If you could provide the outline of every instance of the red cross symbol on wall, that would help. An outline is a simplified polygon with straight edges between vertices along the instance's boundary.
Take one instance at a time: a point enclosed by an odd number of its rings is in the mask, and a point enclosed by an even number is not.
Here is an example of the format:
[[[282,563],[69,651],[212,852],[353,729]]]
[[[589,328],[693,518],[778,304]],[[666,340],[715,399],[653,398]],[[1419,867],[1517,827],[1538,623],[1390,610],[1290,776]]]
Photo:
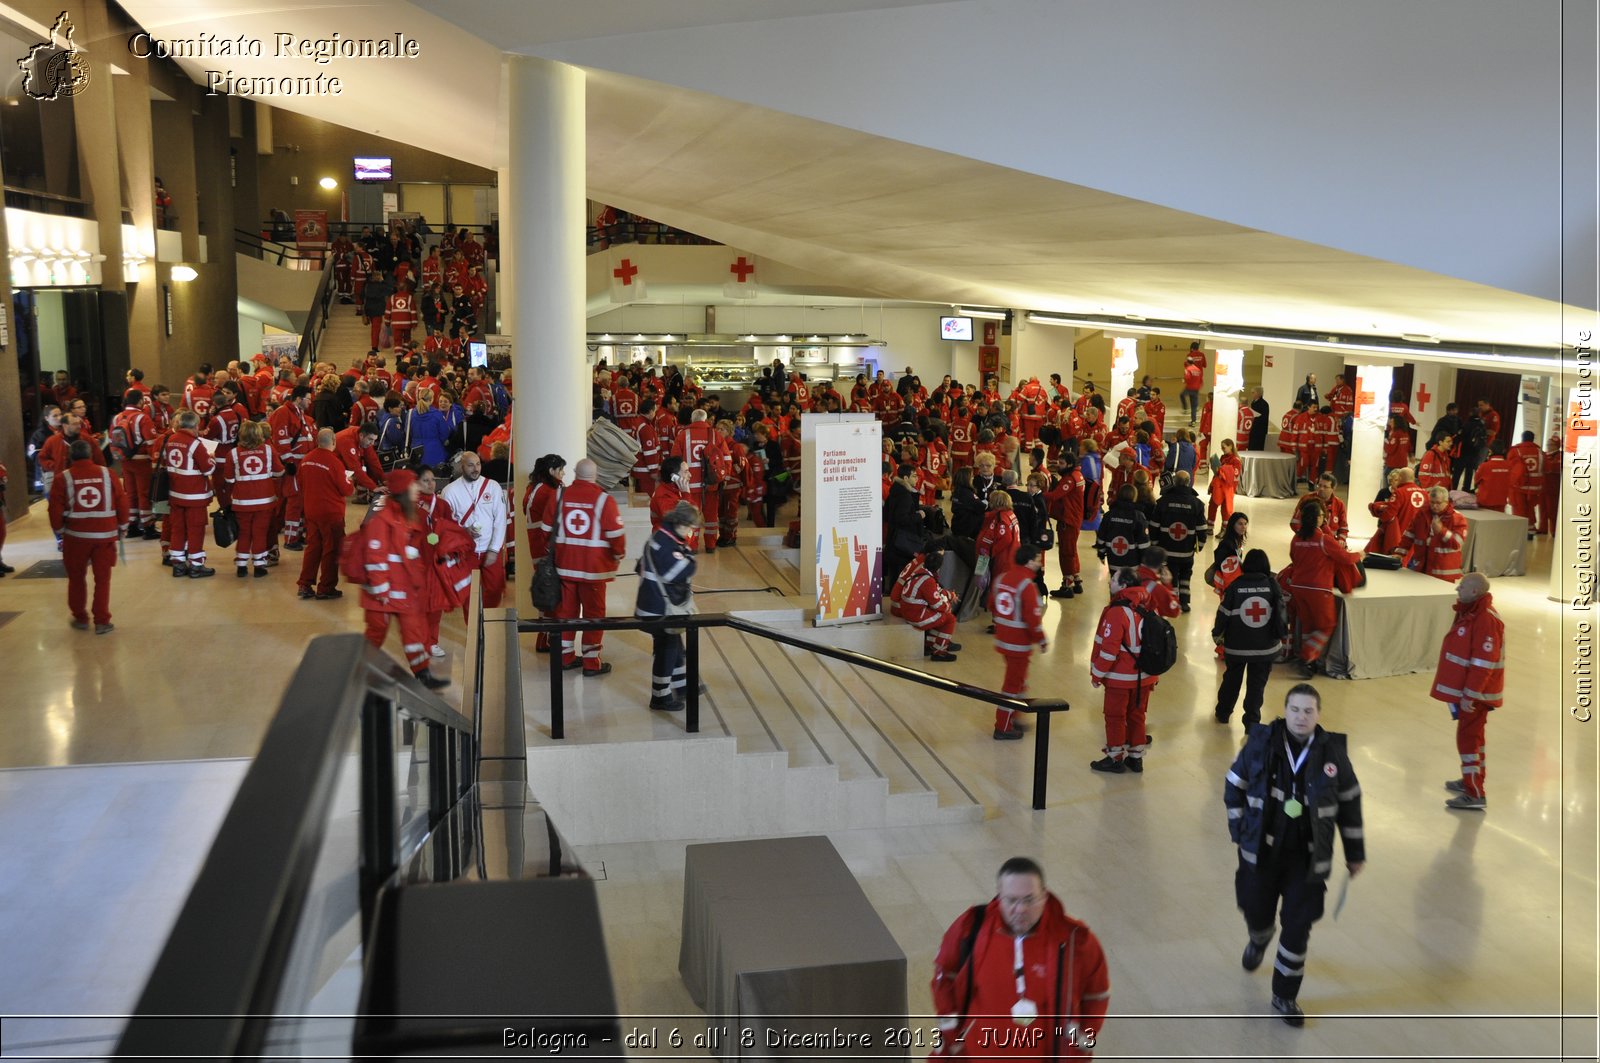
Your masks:
[[[1356,406],[1358,411],[1364,407],[1373,403],[1375,396],[1373,392],[1364,390],[1362,378],[1358,376],[1356,382],[1356,394],[1355,398]]]
[[[630,259],[624,258],[617,269],[613,269],[613,276],[621,280],[623,286],[630,286],[633,281],[633,277],[639,272],[639,268],[631,263]]]
[[[1418,386],[1416,394],[1418,412],[1425,412],[1427,403],[1433,396],[1427,391],[1426,384],[1424,383]]]
[[[744,256],[740,256],[734,264],[730,265],[729,270],[736,275],[738,283],[746,283],[749,276],[756,270],[754,264],[748,262]]]
[[[1260,627],[1265,621],[1269,612],[1265,603],[1260,598],[1252,598],[1242,610],[1243,614],[1252,627]]]

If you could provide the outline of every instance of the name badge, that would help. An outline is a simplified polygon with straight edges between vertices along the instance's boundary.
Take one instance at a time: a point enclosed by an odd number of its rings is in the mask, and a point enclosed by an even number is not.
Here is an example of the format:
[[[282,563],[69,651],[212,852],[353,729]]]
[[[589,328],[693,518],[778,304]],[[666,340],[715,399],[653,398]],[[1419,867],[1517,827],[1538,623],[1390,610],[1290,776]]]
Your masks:
[[[1302,814],[1304,807],[1298,799],[1291,797],[1283,803],[1283,811],[1287,817],[1293,819],[1297,818]]]
[[[1014,1022],[1024,1026],[1029,1025],[1037,1019],[1039,1013],[1037,1005],[1032,1001],[1024,997],[1020,999],[1013,1005],[1011,1012]]]

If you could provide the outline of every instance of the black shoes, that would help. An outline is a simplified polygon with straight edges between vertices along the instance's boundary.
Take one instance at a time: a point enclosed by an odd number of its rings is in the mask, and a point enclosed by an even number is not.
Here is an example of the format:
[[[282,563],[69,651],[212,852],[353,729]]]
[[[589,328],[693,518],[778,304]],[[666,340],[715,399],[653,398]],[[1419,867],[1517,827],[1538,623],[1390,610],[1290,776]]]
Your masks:
[[[430,690],[436,690],[450,685],[450,680],[433,675],[429,669],[421,672],[414,673],[414,677],[426,688]]]
[[[612,672],[612,665],[608,662],[602,662],[597,669],[585,669],[582,673],[584,679],[603,676]]]
[[[17,569],[0,561],[0,576],[8,575],[14,573]]]
[[[932,662],[944,663],[953,662],[958,659],[956,654],[947,652],[941,652],[929,655]]]
[[[95,635],[102,635],[110,633],[114,630],[114,625],[110,623],[104,624],[97,624],[94,629]]]
[[[993,731],[993,739],[997,741],[1012,741],[1023,739],[1023,734],[1020,730],[1012,729],[1001,730],[1000,728]]]
[[[160,540],[160,529],[153,525],[152,526],[144,528],[142,538],[147,541]]]
[[[313,600],[316,596],[314,590],[309,587],[300,587],[297,593],[297,597],[302,600]]]
[[[1303,1027],[1305,1023],[1305,1016],[1303,1011],[1295,1000],[1273,996],[1272,1001],[1272,1007],[1282,1018],[1287,1025],[1298,1028]]]
[[[1074,593],[1070,585],[1064,585],[1059,588],[1050,592],[1049,597],[1055,599],[1067,599],[1073,597]]]
[[[268,574],[267,568],[263,566],[259,566],[254,569],[253,576],[255,578],[265,578]]]
[[[1090,768],[1098,772],[1114,774],[1122,774],[1125,770],[1124,762],[1120,759],[1107,755],[1101,759],[1090,763]]]
[[[304,543],[299,541],[295,541],[293,542],[285,542],[283,545],[283,549],[294,551],[304,551],[305,547]]]
[[[90,624],[86,621],[73,620],[69,622],[71,627],[75,630],[85,631],[89,629]]]
[[[315,594],[315,600],[331,600],[343,598],[343,591],[336,589],[325,592],[320,592]]]
[[[179,578],[186,577],[189,572],[188,566],[184,565],[179,565],[174,562],[168,561],[162,563],[171,565],[171,575],[175,578]]]
[[[247,567],[239,564],[236,568],[236,578],[243,579],[248,578],[250,574]]]
[[[1136,774],[1142,774],[1143,768],[1142,757],[1132,756],[1130,755],[1123,760],[1124,768],[1129,772]]]
[[[189,566],[186,573],[189,578],[196,579],[212,577],[216,574],[214,569],[200,565],[200,566]]]
[[[1242,956],[1241,962],[1244,970],[1253,972],[1259,968],[1262,962],[1270,940],[1257,944],[1254,940],[1248,941]]]
[[[649,710],[654,711],[675,712],[682,711],[685,707],[685,700],[679,696],[665,699],[652,698],[649,703]]]

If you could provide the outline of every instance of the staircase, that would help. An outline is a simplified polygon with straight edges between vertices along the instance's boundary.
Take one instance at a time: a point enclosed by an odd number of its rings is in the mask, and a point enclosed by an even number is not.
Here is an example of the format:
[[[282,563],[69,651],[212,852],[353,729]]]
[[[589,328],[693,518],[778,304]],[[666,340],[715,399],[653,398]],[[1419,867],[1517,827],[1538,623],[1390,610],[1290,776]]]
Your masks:
[[[345,304],[334,298],[329,307],[328,320],[320,341],[317,360],[328,362],[343,370],[364,357],[371,348],[370,328],[356,312],[356,305]],[[382,350],[390,369],[394,367],[394,351]]]
[[[649,638],[634,632],[608,634],[604,654],[615,670],[603,680],[565,675],[565,740],[549,739],[548,658],[532,653],[532,638],[524,638],[524,700],[528,714],[530,784],[575,845],[687,838],[707,839],[874,827],[981,821],[984,809],[936,747],[935,738],[952,719],[969,732],[985,711],[957,698],[728,628],[701,632],[701,733],[687,734],[682,715],[648,712]],[[822,642],[921,667],[921,635],[895,620],[813,630],[795,593],[793,561],[771,540],[758,540],[746,529],[738,546],[702,559],[696,587],[725,589],[696,593],[702,610],[730,612]],[[636,584],[630,575],[613,583],[607,605],[613,616],[629,613]],[[725,593],[729,588],[775,586],[782,594]]]

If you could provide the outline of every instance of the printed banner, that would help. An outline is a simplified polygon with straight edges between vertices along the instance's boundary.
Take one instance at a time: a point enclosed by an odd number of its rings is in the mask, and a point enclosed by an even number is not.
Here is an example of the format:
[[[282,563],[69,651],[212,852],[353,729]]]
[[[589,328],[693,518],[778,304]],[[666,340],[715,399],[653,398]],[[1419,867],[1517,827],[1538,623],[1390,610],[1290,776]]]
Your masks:
[[[328,212],[324,209],[312,210],[298,208],[295,212],[295,234],[298,248],[303,251],[322,251],[328,247],[329,237]]]
[[[809,536],[812,569],[817,607],[815,622],[817,626],[879,618],[882,609],[883,561],[882,526],[883,514],[881,425],[873,415],[807,415],[802,418],[802,512],[810,518],[803,522],[802,536]]]

